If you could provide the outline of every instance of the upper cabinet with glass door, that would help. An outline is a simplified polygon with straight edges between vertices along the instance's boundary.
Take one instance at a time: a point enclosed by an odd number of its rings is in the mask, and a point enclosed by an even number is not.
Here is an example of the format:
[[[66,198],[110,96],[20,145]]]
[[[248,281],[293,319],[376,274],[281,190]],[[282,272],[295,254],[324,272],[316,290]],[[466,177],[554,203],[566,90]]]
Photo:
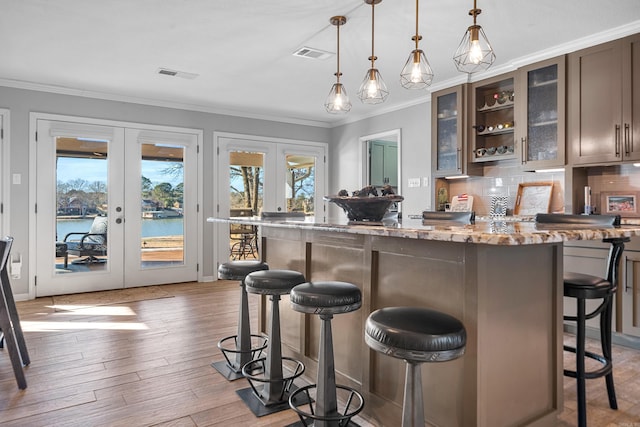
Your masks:
[[[530,170],[553,167],[563,167],[565,162],[565,56],[552,59],[519,69],[516,84],[516,129],[516,142],[520,142],[521,156],[521,161],[525,170]]]
[[[434,177],[455,176],[467,174],[478,174],[478,168],[470,168],[465,127],[466,120],[465,101],[469,85],[463,84],[444,90],[432,93],[432,168]]]

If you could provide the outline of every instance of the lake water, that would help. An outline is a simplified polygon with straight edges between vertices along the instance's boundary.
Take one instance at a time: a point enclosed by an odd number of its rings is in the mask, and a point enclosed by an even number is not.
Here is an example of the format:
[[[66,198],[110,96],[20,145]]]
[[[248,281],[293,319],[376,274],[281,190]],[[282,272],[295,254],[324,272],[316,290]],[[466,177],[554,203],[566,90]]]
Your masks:
[[[142,237],[151,237],[168,236],[183,235],[183,216],[176,218],[154,219],[142,219]],[[88,232],[93,221],[92,217],[87,219],[79,219],[57,220],[57,235],[59,240],[62,240],[67,233],[74,232]]]

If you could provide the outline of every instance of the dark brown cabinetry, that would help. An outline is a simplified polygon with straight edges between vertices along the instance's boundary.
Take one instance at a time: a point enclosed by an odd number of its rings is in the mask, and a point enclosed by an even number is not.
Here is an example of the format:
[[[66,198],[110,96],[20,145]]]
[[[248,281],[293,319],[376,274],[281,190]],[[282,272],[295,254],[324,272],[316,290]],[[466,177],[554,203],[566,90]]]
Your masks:
[[[569,55],[568,72],[568,88],[569,106],[568,127],[569,143],[571,147],[571,160],[573,164],[595,164],[640,160],[640,34],[578,51]]]
[[[467,135],[466,131],[467,115],[465,107],[468,90],[468,85],[464,84],[452,88],[432,93],[432,169],[434,177],[439,177],[481,173],[478,168],[469,167],[469,153],[467,145]]]
[[[520,145],[521,162],[525,170],[531,170],[565,166],[565,87],[566,75],[565,56],[541,62],[519,69],[516,81],[516,140]]]
[[[515,74],[511,73],[480,81],[472,85],[471,103],[473,110],[471,114],[470,133],[471,158],[474,163],[508,159],[512,159],[516,157],[514,110],[515,102]]]

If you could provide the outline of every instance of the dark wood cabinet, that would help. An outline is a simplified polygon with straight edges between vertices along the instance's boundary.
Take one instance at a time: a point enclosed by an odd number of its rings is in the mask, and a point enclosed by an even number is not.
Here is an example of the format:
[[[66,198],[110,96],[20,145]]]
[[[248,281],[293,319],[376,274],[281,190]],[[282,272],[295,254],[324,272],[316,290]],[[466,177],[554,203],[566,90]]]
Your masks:
[[[568,128],[568,141],[571,147],[571,163],[576,164],[596,164],[640,160],[640,34],[629,37],[578,51],[569,55],[568,72],[568,93],[569,105]]]
[[[468,174],[474,175],[482,173],[481,168],[475,167],[469,165],[470,154],[468,149],[466,128],[468,120],[466,108],[468,95],[468,84],[463,84],[444,90],[432,93],[432,169],[434,177],[456,176]]]
[[[555,167],[561,167],[565,165],[565,117],[566,109],[565,105],[566,87],[566,60],[565,55],[528,66],[519,69],[516,81],[515,97],[516,123],[516,143],[520,144],[520,160],[525,170],[531,170]]]
[[[515,141],[515,72],[483,80],[472,84],[471,95],[471,122],[468,130],[471,149],[472,162],[477,163],[500,160],[515,159],[517,154],[517,147]]]

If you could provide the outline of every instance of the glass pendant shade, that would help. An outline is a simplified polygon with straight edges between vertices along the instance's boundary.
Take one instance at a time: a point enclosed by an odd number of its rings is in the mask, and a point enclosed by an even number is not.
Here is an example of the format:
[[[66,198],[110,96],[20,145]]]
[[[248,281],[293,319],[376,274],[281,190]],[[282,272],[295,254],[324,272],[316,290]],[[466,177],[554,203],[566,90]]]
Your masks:
[[[401,85],[408,89],[423,89],[427,87],[432,83],[434,75],[433,71],[423,51],[419,49],[416,49],[411,52],[401,72]]]
[[[457,68],[460,72],[472,73],[485,70],[491,66],[495,60],[496,56],[481,26],[477,25],[471,25],[468,29],[462,39],[454,55],[454,61]]]
[[[337,114],[346,113],[350,111],[352,105],[344,87],[341,83],[334,83],[327,98],[325,104],[326,111],[332,114]]]
[[[337,45],[336,54],[337,60],[336,83],[334,83],[324,104],[327,112],[333,114],[340,114],[349,112],[352,106],[344,86],[340,82],[340,78],[342,74],[340,71],[340,27],[346,23],[346,16],[335,16],[330,19],[332,25],[336,26],[337,36]]]
[[[358,96],[363,103],[368,104],[378,104],[384,102],[388,96],[389,92],[378,70],[374,68],[368,70],[358,92]]]

